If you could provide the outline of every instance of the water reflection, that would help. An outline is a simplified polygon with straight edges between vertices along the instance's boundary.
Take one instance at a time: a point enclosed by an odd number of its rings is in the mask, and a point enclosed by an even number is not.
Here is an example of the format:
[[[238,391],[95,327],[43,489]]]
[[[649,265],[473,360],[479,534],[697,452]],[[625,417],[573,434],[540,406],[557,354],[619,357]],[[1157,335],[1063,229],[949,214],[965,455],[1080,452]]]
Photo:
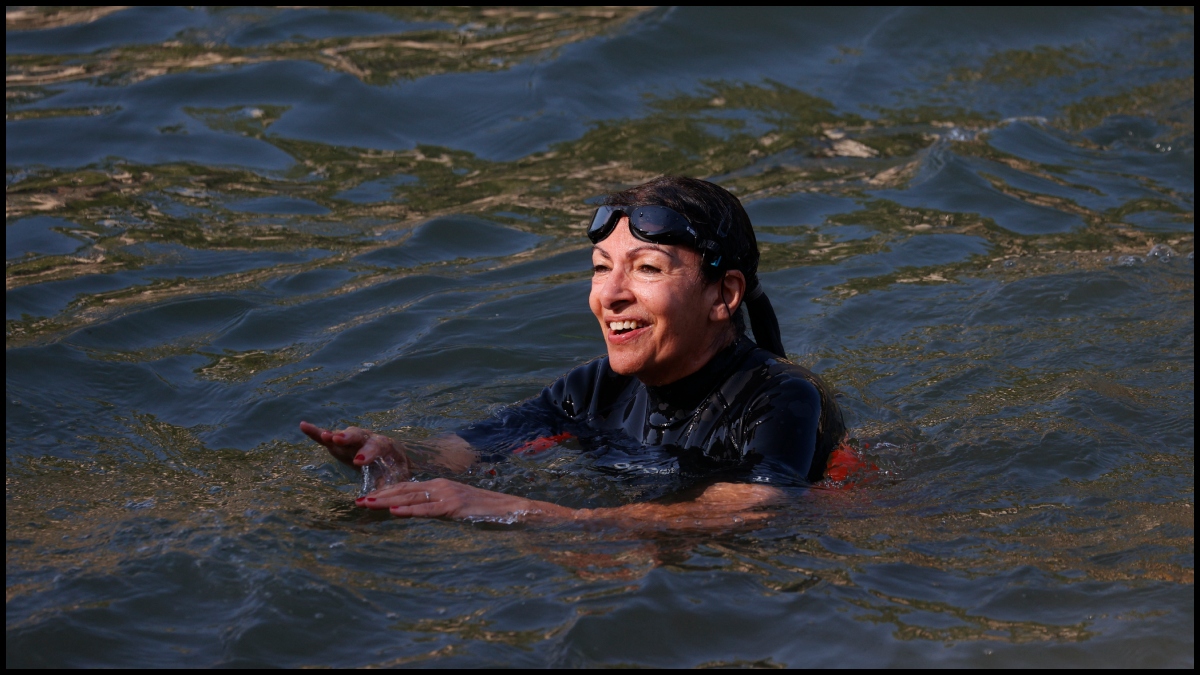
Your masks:
[[[1194,570],[1194,31],[1191,13],[1160,10],[878,10],[412,9],[376,10],[22,8],[7,11],[6,320],[6,638],[9,665],[784,665],[1191,664]],[[761,234],[763,271],[791,353],[842,389],[858,442],[880,471],[797,495],[759,520],[716,531],[638,532],[388,520],[347,506],[355,482],[296,436],[301,415],[391,430],[414,442],[534,393],[546,382],[603,349],[586,306],[588,199],[664,172],[712,177],[743,198]],[[539,498],[611,505],[635,498],[563,449],[468,478]]]

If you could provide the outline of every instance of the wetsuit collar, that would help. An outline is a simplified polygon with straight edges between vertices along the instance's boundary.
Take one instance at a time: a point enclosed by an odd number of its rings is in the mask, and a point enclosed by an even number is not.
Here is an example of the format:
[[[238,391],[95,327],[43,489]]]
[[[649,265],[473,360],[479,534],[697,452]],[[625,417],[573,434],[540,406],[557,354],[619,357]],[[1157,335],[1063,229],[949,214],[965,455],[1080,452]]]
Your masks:
[[[669,417],[676,417],[675,413],[685,413],[689,416],[693,410],[727,379],[730,372],[755,345],[747,338],[744,335],[716,354],[709,362],[695,372],[670,384],[656,387],[646,385],[649,396],[650,410]]]

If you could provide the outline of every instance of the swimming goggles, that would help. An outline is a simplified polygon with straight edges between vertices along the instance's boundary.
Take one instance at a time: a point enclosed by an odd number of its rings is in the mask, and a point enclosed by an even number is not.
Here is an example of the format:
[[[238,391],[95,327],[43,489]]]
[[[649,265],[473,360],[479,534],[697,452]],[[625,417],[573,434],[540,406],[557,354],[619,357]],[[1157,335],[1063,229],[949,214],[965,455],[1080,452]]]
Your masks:
[[[598,208],[588,230],[589,239],[596,244],[608,237],[622,216],[628,216],[632,234],[642,241],[667,245],[681,244],[693,247],[705,254],[705,262],[715,267],[721,264],[722,258],[719,243],[701,237],[686,218],[674,210],[664,206],[650,205],[643,206],[603,205]]]

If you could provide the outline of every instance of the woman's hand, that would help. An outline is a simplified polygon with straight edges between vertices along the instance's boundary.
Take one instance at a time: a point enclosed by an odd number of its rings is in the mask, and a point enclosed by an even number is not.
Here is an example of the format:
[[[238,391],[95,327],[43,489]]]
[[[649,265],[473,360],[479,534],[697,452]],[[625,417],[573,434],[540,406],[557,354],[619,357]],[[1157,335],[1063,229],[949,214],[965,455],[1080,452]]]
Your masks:
[[[300,428],[308,437],[326,447],[333,457],[346,464],[358,468],[365,466],[380,458],[391,458],[404,479],[411,477],[411,464],[405,452],[389,437],[352,426],[339,431],[332,431],[301,421]]]
[[[549,518],[559,520],[570,520],[575,513],[573,509],[473,487],[460,483],[440,478],[427,481],[402,483],[373,492],[356,500],[357,505],[373,509],[389,509],[392,515],[400,517],[443,517],[459,519],[488,518],[523,520]]]

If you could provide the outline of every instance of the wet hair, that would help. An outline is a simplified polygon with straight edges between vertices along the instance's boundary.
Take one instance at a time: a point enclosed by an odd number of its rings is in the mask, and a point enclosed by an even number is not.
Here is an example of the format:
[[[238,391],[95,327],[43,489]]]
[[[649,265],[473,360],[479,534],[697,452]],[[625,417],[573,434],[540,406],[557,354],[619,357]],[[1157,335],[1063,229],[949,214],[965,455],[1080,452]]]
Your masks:
[[[757,275],[760,254],[750,219],[739,200],[725,189],[713,183],[688,177],[663,176],[637,186],[607,195],[602,202],[607,205],[643,206],[653,205],[671,208],[685,217],[699,230],[701,237],[716,241],[722,246],[715,266],[707,253],[701,268],[702,280],[710,284],[721,280],[729,269],[743,272],[747,284],[744,300],[756,344],[780,357],[786,357],[782,343],[777,317],[769,300],[763,291]],[[739,310],[734,315],[734,324],[739,333],[745,333],[744,321]]]

